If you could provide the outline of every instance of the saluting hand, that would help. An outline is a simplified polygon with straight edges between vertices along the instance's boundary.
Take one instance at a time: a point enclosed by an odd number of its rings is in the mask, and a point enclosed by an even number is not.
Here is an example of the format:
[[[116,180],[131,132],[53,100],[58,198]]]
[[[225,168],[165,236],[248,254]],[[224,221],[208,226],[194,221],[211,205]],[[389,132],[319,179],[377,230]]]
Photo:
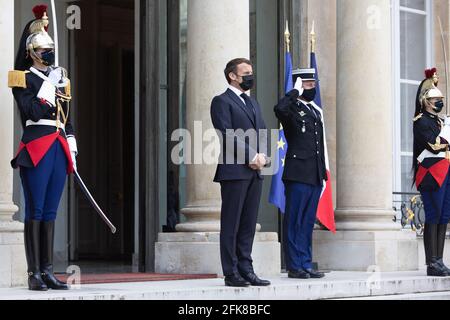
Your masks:
[[[299,95],[302,96],[304,92],[303,83],[303,81],[301,77],[298,77],[294,86],[294,90],[295,89],[299,91]]]

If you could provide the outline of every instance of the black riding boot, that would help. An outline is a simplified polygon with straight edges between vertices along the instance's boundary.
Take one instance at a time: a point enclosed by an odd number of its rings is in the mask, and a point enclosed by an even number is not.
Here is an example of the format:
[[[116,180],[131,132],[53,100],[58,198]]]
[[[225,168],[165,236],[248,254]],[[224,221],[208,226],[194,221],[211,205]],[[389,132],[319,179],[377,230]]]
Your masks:
[[[438,261],[438,242],[437,244],[438,225],[434,224],[425,224],[424,231],[424,239],[425,253],[427,266],[427,275],[437,277],[445,277],[450,274],[444,269]]]
[[[41,276],[40,265],[40,221],[31,220],[25,222],[24,235],[24,239],[26,256],[28,268],[28,284],[29,290],[36,291],[47,291],[48,289]]]
[[[446,234],[448,225],[446,224],[444,225],[438,225],[437,238],[437,244],[438,248],[437,251],[437,255],[438,261],[445,271],[450,274],[450,269],[445,265],[443,260],[445,243],[446,239]]]
[[[54,239],[54,235],[55,221],[49,222],[42,222],[41,227],[41,236],[40,241],[41,245],[40,266],[40,270],[42,274],[42,278],[47,286],[51,289],[58,290],[68,290],[69,288],[67,284],[60,281],[54,276],[53,269],[53,255]]]

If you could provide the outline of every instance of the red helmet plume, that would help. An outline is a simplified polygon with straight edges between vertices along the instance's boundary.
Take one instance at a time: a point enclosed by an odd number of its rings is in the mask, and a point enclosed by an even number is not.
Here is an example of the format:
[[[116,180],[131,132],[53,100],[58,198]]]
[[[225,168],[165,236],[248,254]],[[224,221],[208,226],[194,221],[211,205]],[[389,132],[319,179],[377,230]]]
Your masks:
[[[40,4],[42,5],[36,5],[32,10],[34,14],[36,19],[41,19],[47,11],[48,6],[44,4]]]
[[[434,78],[432,77],[436,74],[437,70],[436,68],[431,68],[433,69],[429,69],[425,70],[425,76],[427,79]]]

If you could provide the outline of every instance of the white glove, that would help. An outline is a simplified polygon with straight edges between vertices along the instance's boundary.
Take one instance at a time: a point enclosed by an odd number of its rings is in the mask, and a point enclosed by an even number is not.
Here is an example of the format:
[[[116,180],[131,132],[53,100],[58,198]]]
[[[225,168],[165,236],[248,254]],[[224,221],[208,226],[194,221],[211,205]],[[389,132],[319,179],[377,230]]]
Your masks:
[[[450,117],[446,117],[444,123],[444,127],[443,127],[439,136],[443,138],[448,142],[450,142]]]
[[[72,160],[74,169],[76,172],[77,168],[76,157],[78,153],[77,144],[76,140],[74,136],[68,136],[67,139],[68,144],[71,155]]]
[[[76,154],[75,152],[71,152],[71,155],[73,166],[74,171],[77,171],[77,167]]]
[[[46,101],[54,107],[55,105],[56,107],[56,89],[54,85],[47,81],[44,81],[37,95],[38,98],[46,100]]]
[[[60,88],[65,87],[67,86],[69,81],[68,80],[64,75],[65,75],[65,70],[59,67],[54,69],[50,72],[50,73],[48,77],[51,83],[56,87]]]
[[[302,96],[304,92],[303,83],[303,81],[301,77],[298,77],[294,86],[294,90],[295,89],[299,91],[299,95]]]
[[[447,116],[445,119],[444,124],[446,126],[450,126],[450,117]]]

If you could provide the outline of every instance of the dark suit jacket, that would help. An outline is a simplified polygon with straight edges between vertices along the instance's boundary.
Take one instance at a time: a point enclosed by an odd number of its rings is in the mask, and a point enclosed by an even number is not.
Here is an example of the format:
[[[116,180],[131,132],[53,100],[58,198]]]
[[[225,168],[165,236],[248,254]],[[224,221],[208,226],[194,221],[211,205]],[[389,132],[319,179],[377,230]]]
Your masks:
[[[294,89],[283,98],[275,108],[274,112],[283,125],[288,145],[288,147],[284,170],[283,181],[288,181],[302,183],[317,186],[322,185],[324,180],[327,180],[325,160],[323,123],[319,113],[316,114],[302,103],[298,101],[299,91]]]
[[[214,127],[219,133],[222,139],[221,147],[222,151],[214,180],[216,182],[238,180],[249,180],[255,177],[256,174],[262,180],[260,173],[256,172],[249,167],[250,162],[253,160],[257,153],[267,153],[267,132],[262,131],[261,135],[259,130],[267,129],[262,115],[261,109],[256,99],[249,98],[254,108],[256,115],[246,107],[240,98],[232,90],[228,89],[224,94],[214,97],[211,107],[211,116]],[[227,133],[227,130],[241,130],[246,133],[249,130],[255,130],[251,139],[234,134]],[[243,160],[242,162],[236,160]]]

